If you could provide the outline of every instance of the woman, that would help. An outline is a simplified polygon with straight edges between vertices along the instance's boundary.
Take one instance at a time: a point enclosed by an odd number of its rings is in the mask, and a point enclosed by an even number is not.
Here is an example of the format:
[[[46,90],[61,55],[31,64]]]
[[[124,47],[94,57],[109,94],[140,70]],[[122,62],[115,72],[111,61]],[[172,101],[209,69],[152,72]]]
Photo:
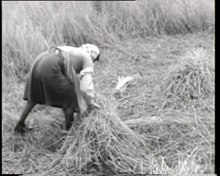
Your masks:
[[[55,47],[39,55],[34,62],[30,72],[30,75],[26,85],[23,99],[27,101],[25,108],[15,128],[15,132],[24,132],[31,129],[25,126],[25,121],[32,108],[37,104],[41,104],[48,105],[54,107],[62,108],[65,116],[66,124],[65,128],[67,130],[71,127],[73,119],[73,113],[78,111],[81,115],[87,111],[88,107],[92,107],[99,108],[99,105],[95,103],[95,94],[92,79],[94,72],[94,67],[93,63],[99,60],[100,52],[97,46],[90,44],[85,44],[78,48],[69,46],[61,46]]]

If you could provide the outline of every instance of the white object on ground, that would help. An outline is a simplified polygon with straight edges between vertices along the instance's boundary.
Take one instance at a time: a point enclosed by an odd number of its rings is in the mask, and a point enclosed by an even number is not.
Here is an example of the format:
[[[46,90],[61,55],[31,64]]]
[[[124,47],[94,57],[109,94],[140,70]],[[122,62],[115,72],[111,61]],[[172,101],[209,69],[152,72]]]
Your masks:
[[[124,91],[125,87],[125,84],[127,87],[127,83],[133,80],[134,78],[135,77],[128,76],[126,77],[118,77],[118,81],[115,89],[117,91],[122,91],[122,88]]]

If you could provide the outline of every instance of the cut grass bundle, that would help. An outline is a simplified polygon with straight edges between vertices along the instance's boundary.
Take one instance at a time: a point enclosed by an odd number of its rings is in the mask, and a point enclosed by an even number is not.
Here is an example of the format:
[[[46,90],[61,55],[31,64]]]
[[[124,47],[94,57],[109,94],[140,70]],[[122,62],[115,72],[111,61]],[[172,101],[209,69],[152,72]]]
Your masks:
[[[167,98],[173,98],[177,101],[185,105],[189,105],[193,100],[198,100],[205,99],[214,95],[214,69],[213,58],[209,56],[205,49],[201,48],[193,48],[192,50],[188,50],[186,54],[181,58],[180,62],[176,66],[172,66],[172,69],[170,70],[165,78],[165,83],[163,86],[163,90]]]
[[[89,116],[85,117],[74,124],[65,140],[63,145],[59,151],[60,153],[60,157],[56,158],[47,170],[48,174],[53,174],[63,172],[74,174],[89,174],[93,173],[96,174],[100,174],[137,173],[149,173],[149,159],[147,156],[148,151],[140,135],[131,130],[126,124],[122,122],[112,110],[110,111],[104,108],[103,110],[96,111],[92,112]]]

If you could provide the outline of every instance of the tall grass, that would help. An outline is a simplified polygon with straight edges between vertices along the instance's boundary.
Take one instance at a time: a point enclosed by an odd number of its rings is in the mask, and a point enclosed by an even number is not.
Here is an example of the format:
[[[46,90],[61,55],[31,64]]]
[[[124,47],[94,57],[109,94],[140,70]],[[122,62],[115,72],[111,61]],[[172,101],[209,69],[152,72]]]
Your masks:
[[[21,78],[27,73],[34,58],[41,52],[51,46],[66,44],[76,46],[80,45],[85,42],[97,43],[100,47],[104,47],[108,44],[113,44],[117,41],[133,37],[139,37],[143,38],[147,36],[151,36],[163,34],[168,35],[191,33],[200,31],[213,30],[214,22],[214,1],[210,0],[155,0],[143,1],[138,1],[124,2],[96,1],[78,2],[74,1],[64,2],[60,1],[54,2],[50,1],[42,2],[38,1],[30,2],[19,1],[9,2],[3,2],[3,40],[2,44],[3,50],[3,69],[7,76],[9,75]]]
[[[4,173],[23,173],[45,175],[54,173],[62,175],[76,173],[100,174],[104,172],[109,173],[122,173],[126,170],[130,173],[139,173],[189,175],[209,173],[214,173],[214,101],[213,97],[215,92],[214,88],[213,39],[207,32],[214,32],[214,2],[209,0],[142,0],[144,1],[126,2],[95,1],[91,2],[64,1],[3,2],[3,39],[2,43],[3,51],[3,82],[14,81],[12,86],[3,86],[3,116],[2,120],[3,138],[3,164],[2,169]],[[53,108],[36,107],[25,122],[34,126],[34,130],[21,138],[12,132],[24,107],[24,101],[21,101],[25,84],[18,84],[15,80],[25,78],[35,57],[41,52],[54,45],[68,44],[74,46],[78,46],[85,42],[95,43],[101,48],[103,61],[96,65],[96,74],[94,78],[95,87],[98,92],[98,103],[104,105],[102,109],[83,119],[78,119],[68,134],[60,129],[60,123],[64,124],[64,118],[61,110]],[[126,87],[117,93],[113,92],[117,78],[131,76],[135,78]],[[174,37],[166,37],[166,35],[193,33],[202,32],[202,35],[178,35]],[[165,35],[157,38],[156,35]]]

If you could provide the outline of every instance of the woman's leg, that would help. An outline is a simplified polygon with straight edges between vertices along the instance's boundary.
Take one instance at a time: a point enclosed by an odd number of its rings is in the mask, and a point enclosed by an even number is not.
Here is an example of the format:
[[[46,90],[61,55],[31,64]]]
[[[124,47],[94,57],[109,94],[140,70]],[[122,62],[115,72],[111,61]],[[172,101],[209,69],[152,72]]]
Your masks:
[[[29,101],[27,101],[24,111],[23,111],[19,120],[14,130],[16,131],[14,132],[18,132],[21,133],[25,132],[25,121],[28,115],[32,109],[36,104],[36,103]]]
[[[74,109],[71,107],[67,107],[69,108],[63,108],[63,110],[65,118],[66,123],[65,126],[65,130],[69,130],[71,128],[73,121],[73,117]]]

